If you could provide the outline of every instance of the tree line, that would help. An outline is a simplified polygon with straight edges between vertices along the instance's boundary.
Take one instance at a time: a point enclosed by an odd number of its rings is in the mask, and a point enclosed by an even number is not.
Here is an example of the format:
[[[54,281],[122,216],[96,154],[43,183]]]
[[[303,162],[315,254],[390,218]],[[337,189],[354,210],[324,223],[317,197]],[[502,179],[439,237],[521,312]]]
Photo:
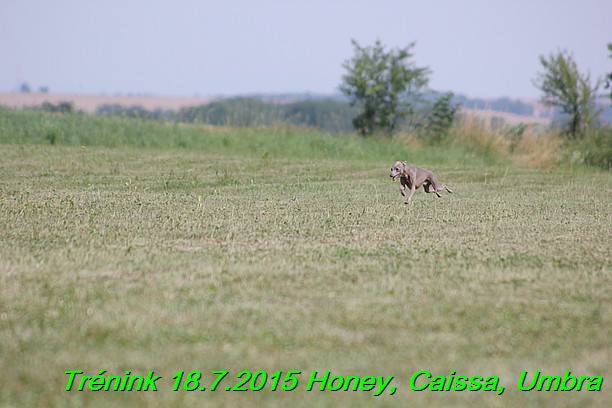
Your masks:
[[[364,136],[382,135],[389,136],[401,131],[413,132],[440,141],[444,140],[458,115],[460,106],[470,109],[483,109],[515,113],[521,115],[533,116],[533,106],[508,98],[488,101],[457,96],[450,92],[442,94],[436,93],[427,88],[431,71],[428,67],[418,66],[414,61],[413,42],[402,48],[389,49],[378,40],[372,46],[363,46],[353,39],[354,55],[343,63],[344,72],[339,89],[349,103],[335,99],[307,100],[285,103],[266,102],[256,98],[241,97],[222,100],[200,106],[184,108],[176,112],[158,111],[151,112],[139,107],[122,108],[116,105],[99,107],[98,113],[134,117],[175,120],[181,122],[215,125],[254,126],[266,126],[280,124],[312,127],[335,132],[356,132]],[[564,50],[540,57],[542,72],[537,72],[533,83],[542,93],[541,101],[559,112],[556,122],[570,139],[580,139],[596,124],[601,109],[595,102],[604,79],[592,80],[589,74],[581,73],[570,52]],[[606,79],[608,88],[612,76],[611,72]],[[612,43],[608,47],[612,53]]]
[[[525,115],[533,115],[533,106],[503,97],[495,101],[471,100],[451,93],[435,93],[427,88],[431,71],[429,67],[419,66],[414,62],[413,42],[402,48],[389,49],[378,40],[372,46],[363,46],[353,40],[353,56],[343,63],[344,73],[339,87],[346,101],[334,99],[305,100],[283,103],[267,102],[256,98],[240,97],[220,100],[205,105],[183,108],[177,111],[148,111],[141,107],[123,107],[116,105],[106,105],[99,108],[96,114],[167,120],[197,124],[243,126],[263,126],[284,125],[310,127],[336,132],[356,132],[365,137],[378,136],[389,137],[403,130],[440,144],[449,138],[450,132],[459,114],[459,107],[508,111]],[[603,163],[609,163],[612,155],[612,128],[597,126],[601,108],[596,102],[603,82],[611,89],[612,73],[603,78],[592,79],[589,74],[581,73],[570,51],[562,50],[538,57],[543,71],[537,72],[532,84],[542,91],[541,102],[561,113],[556,123],[567,140],[576,142],[577,148],[603,157]],[[69,107],[45,106],[47,110],[63,112],[70,111]],[[612,44],[608,44],[608,49],[612,54]],[[612,90],[609,95],[612,102]]]
[[[379,40],[374,45],[365,47],[353,40],[354,56],[343,63],[344,73],[340,90],[349,98],[351,106],[357,107],[359,111],[353,122],[356,131],[365,136],[382,133],[389,135],[394,133],[402,121],[411,123],[416,111],[415,106],[422,101],[423,92],[429,80],[430,68],[420,67],[414,63],[412,49],[415,43],[410,43],[406,47],[387,50]],[[543,71],[538,73],[533,83],[542,93],[541,101],[548,106],[556,108],[566,115],[565,132],[572,139],[583,137],[588,129],[596,124],[601,110],[595,102],[603,79],[592,80],[589,74],[581,73],[570,52],[563,50],[539,58]],[[438,108],[452,109],[451,97],[443,94],[435,103],[430,119],[434,120],[438,113]],[[608,88],[612,77],[611,72],[606,78]],[[502,104],[512,104],[511,100],[501,100]],[[532,110],[527,110],[521,114],[533,114]],[[608,50],[612,52],[612,44],[608,44]]]
[[[355,131],[353,121],[359,115],[359,110],[345,101],[332,98],[298,100],[291,102],[265,101],[255,97],[232,97],[197,106],[182,108],[176,111],[158,109],[148,110],[140,106],[126,107],[118,104],[102,105],[96,109],[96,115],[118,116],[133,118],[174,121],[182,123],[201,124],[217,126],[236,126],[240,127],[259,126],[289,126],[313,128],[338,133],[351,133]],[[417,108],[410,124],[404,121],[397,121],[398,130],[408,130],[409,125],[414,129],[437,131],[445,129],[453,122],[458,104],[454,95],[450,93],[439,95],[431,92],[428,96],[429,100],[425,100]],[[42,109],[49,112],[66,112],[58,107],[47,103]]]

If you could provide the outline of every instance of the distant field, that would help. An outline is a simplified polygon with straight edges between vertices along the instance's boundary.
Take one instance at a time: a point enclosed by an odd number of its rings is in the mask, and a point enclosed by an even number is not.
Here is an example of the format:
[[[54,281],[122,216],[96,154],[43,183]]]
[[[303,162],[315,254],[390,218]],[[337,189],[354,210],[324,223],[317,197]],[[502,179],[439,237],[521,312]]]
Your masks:
[[[415,151],[404,146],[312,132],[296,132],[279,129],[209,129],[110,119],[100,121],[57,116],[12,116],[0,114],[0,406],[100,407],[105,406],[359,406],[605,407],[609,405],[612,358],[612,180],[609,173],[567,168],[560,171],[533,170],[456,151]],[[65,391],[68,370],[141,374],[151,370],[162,377],[158,392]],[[401,158],[433,168],[456,193],[438,198],[419,191],[408,208],[387,175],[392,162]],[[498,375],[505,393],[411,391],[410,376],[423,369],[438,375]],[[518,392],[516,383],[522,370],[540,370],[549,375],[599,375],[605,378],[602,392]],[[305,391],[310,372],[328,370],[335,375],[394,376],[395,395],[374,396],[368,391]],[[275,372],[302,371],[295,391],[225,392],[240,370]],[[200,370],[209,386],[213,369],[230,371],[220,391],[171,391],[175,372]]]
[[[177,110],[184,107],[201,105],[210,102],[213,98],[174,96],[138,95],[98,95],[76,94],[47,93],[0,92],[0,106],[16,108],[39,106],[46,102],[57,104],[63,102],[72,102],[76,109],[92,113],[100,106],[117,104],[125,107],[140,106],[151,111],[158,109],[167,110]]]
[[[463,110],[464,113],[474,117],[485,121],[485,123],[490,123],[495,118],[501,119],[505,125],[512,126],[523,124],[532,124],[536,125],[547,126],[551,124],[551,119],[547,118],[528,116],[519,115],[505,112],[501,112],[489,110],[480,110],[473,109],[469,110]]]
[[[0,92],[0,106],[19,108],[39,106],[46,102],[57,104],[64,102],[72,102],[76,109],[91,113],[95,113],[97,108],[103,105],[119,105],[125,107],[139,106],[151,111],[158,109],[177,111],[182,108],[203,105],[215,100],[216,98],[150,95],[99,95],[77,94],[44,93]],[[503,119],[506,125],[516,125],[521,123],[528,124],[546,125],[550,124],[550,119],[544,118],[518,115],[505,112],[500,112],[488,110],[470,110],[465,110],[469,115],[489,121],[494,117]]]

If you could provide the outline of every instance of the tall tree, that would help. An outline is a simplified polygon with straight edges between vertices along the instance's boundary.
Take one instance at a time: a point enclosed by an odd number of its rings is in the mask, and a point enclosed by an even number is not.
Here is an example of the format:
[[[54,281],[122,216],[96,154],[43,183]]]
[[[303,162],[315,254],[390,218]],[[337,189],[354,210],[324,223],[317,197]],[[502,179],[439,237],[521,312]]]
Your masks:
[[[534,83],[543,93],[542,102],[549,106],[558,107],[569,116],[569,133],[572,138],[577,138],[597,117],[600,111],[596,106],[595,101],[596,93],[601,83],[598,79],[593,86],[589,74],[584,75],[580,73],[572,56],[566,51],[560,51],[555,54],[551,54],[547,57],[540,55],[540,62],[545,72],[538,73]]]
[[[360,112],[353,122],[355,128],[361,135],[371,135],[376,133],[383,132],[389,135],[393,133],[402,119],[406,118],[414,113],[414,103],[421,89],[427,84],[429,69],[425,67],[416,67],[412,60],[413,55],[410,50],[414,47],[414,42],[403,48],[386,50],[379,40],[372,46],[362,47],[353,39],[354,56],[343,64],[346,71],[342,78],[342,84],[339,89],[349,97],[351,105],[359,108]]]

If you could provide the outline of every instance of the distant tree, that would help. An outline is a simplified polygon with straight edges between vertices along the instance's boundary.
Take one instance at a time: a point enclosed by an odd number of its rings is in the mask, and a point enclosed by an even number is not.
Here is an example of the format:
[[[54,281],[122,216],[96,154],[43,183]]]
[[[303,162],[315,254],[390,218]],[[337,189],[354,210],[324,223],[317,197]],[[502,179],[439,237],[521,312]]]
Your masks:
[[[312,127],[334,132],[351,132],[353,129],[352,120],[357,113],[355,108],[350,107],[348,103],[329,99],[323,99],[319,100],[303,100],[281,105],[284,117],[280,118],[283,122],[298,126],[303,126]]]
[[[74,113],[74,106],[73,102],[60,102],[57,104],[53,104],[49,102],[44,102],[41,106],[42,110],[46,112],[55,113],[60,113],[64,114],[69,113]]]
[[[355,129],[364,136],[380,132],[390,135],[395,131],[400,121],[414,114],[414,103],[418,97],[420,90],[427,84],[429,69],[425,67],[416,67],[411,60],[413,56],[410,50],[414,47],[414,42],[403,48],[387,51],[378,39],[373,46],[365,47],[361,46],[353,39],[354,56],[342,65],[346,72],[343,76],[340,90],[349,97],[351,105],[358,107],[360,112],[353,122]]]
[[[452,92],[447,92],[436,99],[433,105],[431,112],[427,118],[426,131],[425,133],[430,140],[438,143],[444,141],[448,135],[451,127],[455,120],[458,108],[461,104],[452,102],[454,95]]]
[[[27,82],[23,82],[20,86],[20,88],[19,88],[21,93],[29,93],[31,92],[31,88],[29,84]]]
[[[611,72],[607,74],[606,81],[606,88],[611,90],[609,96],[612,102],[612,72]],[[609,58],[612,58],[612,43],[608,43],[607,46],[608,50],[610,53]]]
[[[543,92],[542,101],[546,105],[560,108],[565,114],[569,115],[569,134],[574,139],[578,138],[589,125],[595,121],[600,111],[596,106],[595,101],[596,93],[601,81],[597,81],[592,86],[589,74],[583,75],[578,71],[578,67],[573,58],[567,51],[560,51],[555,54],[551,54],[547,57],[540,55],[540,62],[545,72],[538,73],[534,84]]]
[[[276,104],[266,103],[255,98],[239,97],[211,102],[209,104],[181,109],[176,116],[176,119],[183,122],[202,123],[213,125],[236,126],[242,127],[271,125],[278,116],[279,107]]]

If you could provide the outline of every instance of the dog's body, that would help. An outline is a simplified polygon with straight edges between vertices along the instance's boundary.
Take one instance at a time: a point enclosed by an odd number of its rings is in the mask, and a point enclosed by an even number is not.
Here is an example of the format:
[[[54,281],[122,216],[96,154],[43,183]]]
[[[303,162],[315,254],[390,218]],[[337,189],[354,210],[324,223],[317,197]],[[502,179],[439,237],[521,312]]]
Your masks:
[[[438,181],[436,174],[429,170],[419,167],[410,165],[405,162],[397,161],[391,169],[390,177],[395,181],[400,176],[400,192],[406,199],[405,203],[410,204],[412,197],[417,189],[423,186],[425,193],[435,193],[438,197],[442,196],[437,192],[440,191],[445,190],[450,193],[454,192],[444,184],[439,182]],[[410,189],[410,193],[406,198],[406,188]]]

